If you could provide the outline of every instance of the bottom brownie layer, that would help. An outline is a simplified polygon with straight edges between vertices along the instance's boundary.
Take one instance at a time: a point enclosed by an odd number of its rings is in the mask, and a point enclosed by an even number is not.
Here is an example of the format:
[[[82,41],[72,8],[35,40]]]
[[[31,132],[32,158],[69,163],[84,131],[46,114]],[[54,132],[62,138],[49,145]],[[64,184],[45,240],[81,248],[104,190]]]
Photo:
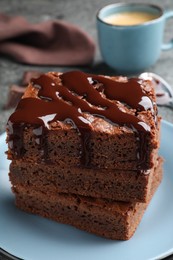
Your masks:
[[[162,178],[162,161],[160,158],[156,171],[154,172],[151,191],[147,203],[137,203],[119,202],[103,199],[99,199],[70,194],[57,193],[59,194],[52,193],[49,197],[45,194],[36,190],[27,189],[21,186],[16,186],[12,188],[16,196],[16,205],[22,210],[43,216],[62,223],[72,225],[78,228],[110,239],[121,240],[127,240],[133,235],[141,219],[145,210],[149,203]]]

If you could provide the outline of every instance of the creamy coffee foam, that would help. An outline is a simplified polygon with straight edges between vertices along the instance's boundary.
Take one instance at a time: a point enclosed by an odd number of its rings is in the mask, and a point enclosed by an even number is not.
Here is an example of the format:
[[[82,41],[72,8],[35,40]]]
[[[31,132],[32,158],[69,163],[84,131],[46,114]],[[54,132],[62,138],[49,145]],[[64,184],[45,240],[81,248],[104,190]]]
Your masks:
[[[110,15],[104,18],[104,20],[105,22],[113,25],[126,26],[136,25],[144,23],[148,21],[150,21],[154,19],[158,18],[158,15],[150,13],[144,12],[121,12],[123,13],[118,13]]]

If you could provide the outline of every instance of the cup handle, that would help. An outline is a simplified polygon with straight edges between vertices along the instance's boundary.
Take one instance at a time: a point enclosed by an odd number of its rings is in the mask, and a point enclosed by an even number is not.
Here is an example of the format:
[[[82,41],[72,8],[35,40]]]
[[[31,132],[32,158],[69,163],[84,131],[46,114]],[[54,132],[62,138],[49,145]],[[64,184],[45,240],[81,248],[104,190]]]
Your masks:
[[[163,43],[161,47],[161,48],[163,51],[168,50],[173,48],[173,39],[172,39],[167,43]],[[166,11],[164,14],[165,21],[171,18],[173,18],[173,11]]]

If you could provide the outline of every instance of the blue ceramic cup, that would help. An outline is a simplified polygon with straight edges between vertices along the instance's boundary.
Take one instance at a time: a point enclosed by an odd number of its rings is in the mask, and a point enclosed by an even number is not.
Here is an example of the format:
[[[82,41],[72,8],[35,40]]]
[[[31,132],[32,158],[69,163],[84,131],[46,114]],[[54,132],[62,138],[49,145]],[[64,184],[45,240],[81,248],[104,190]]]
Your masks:
[[[102,56],[105,62],[111,67],[120,73],[125,73],[130,74],[142,71],[154,64],[158,59],[160,55],[161,50],[168,50],[173,48],[173,39],[168,43],[163,44],[163,36],[165,24],[166,20],[173,17],[173,11],[163,11],[162,8],[156,5],[148,4],[144,4],[134,3],[130,4],[126,3],[117,3],[115,4],[107,5],[100,10],[97,15],[97,23],[99,43]],[[154,19],[140,24],[129,26],[122,26],[112,25],[104,21],[105,18],[113,14],[123,13],[121,12],[145,12],[158,16]]]

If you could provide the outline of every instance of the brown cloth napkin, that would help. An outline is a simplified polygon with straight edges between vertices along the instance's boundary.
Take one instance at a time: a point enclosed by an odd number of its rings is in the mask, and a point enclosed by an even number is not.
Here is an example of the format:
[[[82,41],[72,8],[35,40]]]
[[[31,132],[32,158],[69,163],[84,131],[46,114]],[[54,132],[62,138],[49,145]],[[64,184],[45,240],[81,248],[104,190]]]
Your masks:
[[[27,21],[23,17],[19,16],[12,17],[4,14],[0,14],[0,53],[7,55],[15,59],[16,61],[28,64],[39,65],[86,65],[92,62],[94,56],[95,46],[93,41],[86,33],[76,26],[68,23],[57,20],[46,21],[36,24],[32,24]]]

